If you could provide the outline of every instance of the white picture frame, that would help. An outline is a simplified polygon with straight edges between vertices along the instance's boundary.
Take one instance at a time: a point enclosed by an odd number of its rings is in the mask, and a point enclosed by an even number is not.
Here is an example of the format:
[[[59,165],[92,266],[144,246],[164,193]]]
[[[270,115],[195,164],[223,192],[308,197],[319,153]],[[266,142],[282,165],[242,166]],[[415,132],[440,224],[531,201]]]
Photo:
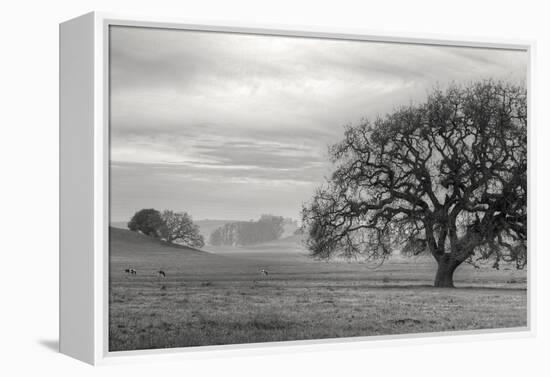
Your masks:
[[[271,343],[112,352],[108,351],[108,280],[109,144],[108,119],[109,112],[108,91],[108,30],[111,25],[135,26],[225,32],[356,40],[525,50],[529,55],[527,87],[528,95],[529,140],[532,140],[533,126],[531,93],[533,56],[535,45],[533,41],[477,38],[443,37],[432,35],[368,32],[360,30],[332,29],[321,28],[208,22],[200,24],[166,18],[135,17],[123,15],[92,12],[60,24],[60,352],[91,364],[103,364],[142,360],[175,359],[234,355],[244,353],[292,352],[297,347],[315,350],[330,349],[345,349],[351,347],[374,347],[389,343],[413,343],[473,340],[483,337],[501,338],[533,336],[535,332],[533,302],[535,289],[532,266],[536,251],[529,245],[528,276],[528,319],[526,328],[481,330],[405,335],[396,335]],[[533,240],[530,226],[528,239]],[[529,220],[533,217],[530,209]]]

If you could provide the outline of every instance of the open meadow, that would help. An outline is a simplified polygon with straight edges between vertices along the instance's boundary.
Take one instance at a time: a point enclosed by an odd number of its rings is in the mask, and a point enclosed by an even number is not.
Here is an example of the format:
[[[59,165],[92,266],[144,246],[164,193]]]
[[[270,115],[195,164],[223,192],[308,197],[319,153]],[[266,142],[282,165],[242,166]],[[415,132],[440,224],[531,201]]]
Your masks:
[[[469,265],[461,265],[455,273],[456,289],[432,288],[436,264],[428,257],[407,258],[395,257],[378,267],[357,261],[317,261],[308,257],[297,235],[269,243],[246,248],[216,247],[206,246],[203,251],[168,244],[127,230],[111,228],[110,237],[109,351],[314,339],[463,330],[523,327],[527,325],[527,309],[526,272],[503,266],[497,271],[488,266],[476,269]],[[127,268],[135,268],[136,275],[125,273]],[[164,270],[166,277],[157,275],[158,270]],[[268,275],[260,274],[261,269],[268,270]]]

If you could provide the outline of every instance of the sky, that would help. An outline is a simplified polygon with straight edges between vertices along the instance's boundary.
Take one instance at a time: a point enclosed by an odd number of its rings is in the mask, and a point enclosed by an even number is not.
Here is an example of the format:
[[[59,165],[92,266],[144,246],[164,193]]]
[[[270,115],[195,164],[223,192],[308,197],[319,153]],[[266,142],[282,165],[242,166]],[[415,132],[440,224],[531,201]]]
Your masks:
[[[327,147],[343,138],[344,126],[358,124],[362,119],[382,116],[402,105],[421,103],[435,86],[444,87],[452,82],[460,84],[482,79],[506,80],[518,84],[526,83],[528,56],[524,51],[274,36],[112,26],[110,32],[110,89],[111,221],[126,221],[140,208],[168,209],[188,212],[195,220],[208,219],[250,220],[267,213],[299,219],[302,203],[307,202],[331,171]]]

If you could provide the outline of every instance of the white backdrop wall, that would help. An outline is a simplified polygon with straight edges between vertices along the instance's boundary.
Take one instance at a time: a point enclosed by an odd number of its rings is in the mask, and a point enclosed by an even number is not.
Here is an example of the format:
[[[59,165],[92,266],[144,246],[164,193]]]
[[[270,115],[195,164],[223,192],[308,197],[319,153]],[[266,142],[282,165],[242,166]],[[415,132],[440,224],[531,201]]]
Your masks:
[[[39,1],[2,2],[1,40],[2,134],[0,144],[2,212],[0,216],[1,242],[0,276],[2,293],[0,316],[1,340],[0,375],[37,375],[41,373],[65,375],[144,375],[258,376],[304,375],[331,376],[383,375],[462,376],[467,373],[501,376],[542,375],[548,372],[548,351],[550,344],[549,278],[545,271],[549,261],[545,239],[549,207],[547,194],[549,153],[549,117],[547,113],[550,58],[550,30],[547,10],[543,1],[492,1],[466,0],[452,2],[420,0],[414,1],[366,1],[216,0],[123,0]],[[517,38],[536,40],[535,62],[536,85],[533,89],[535,137],[532,141],[532,209],[535,213],[531,246],[535,252],[536,320],[537,337],[531,338],[470,341],[455,337],[451,343],[437,339],[425,340],[419,345],[387,345],[359,347],[335,347],[336,350],[278,352],[271,355],[245,355],[203,360],[94,368],[56,353],[58,328],[58,23],[92,10],[98,10],[140,15],[179,17],[199,23],[221,21],[318,26],[330,28],[353,28],[379,32],[416,32],[446,38],[460,37]]]

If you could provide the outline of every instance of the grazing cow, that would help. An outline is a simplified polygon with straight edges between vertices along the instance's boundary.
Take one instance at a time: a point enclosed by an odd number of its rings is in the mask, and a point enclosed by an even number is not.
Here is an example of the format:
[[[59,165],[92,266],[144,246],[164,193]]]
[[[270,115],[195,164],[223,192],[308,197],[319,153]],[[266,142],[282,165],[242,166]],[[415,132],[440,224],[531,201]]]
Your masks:
[[[266,269],[264,269],[260,270],[260,272],[261,274],[266,276],[270,274],[269,273]]]
[[[162,278],[166,277],[166,275],[164,271],[160,270],[157,272],[159,277],[164,277]]]
[[[134,268],[130,268],[129,271],[129,273],[133,275],[137,274],[137,272]]]

